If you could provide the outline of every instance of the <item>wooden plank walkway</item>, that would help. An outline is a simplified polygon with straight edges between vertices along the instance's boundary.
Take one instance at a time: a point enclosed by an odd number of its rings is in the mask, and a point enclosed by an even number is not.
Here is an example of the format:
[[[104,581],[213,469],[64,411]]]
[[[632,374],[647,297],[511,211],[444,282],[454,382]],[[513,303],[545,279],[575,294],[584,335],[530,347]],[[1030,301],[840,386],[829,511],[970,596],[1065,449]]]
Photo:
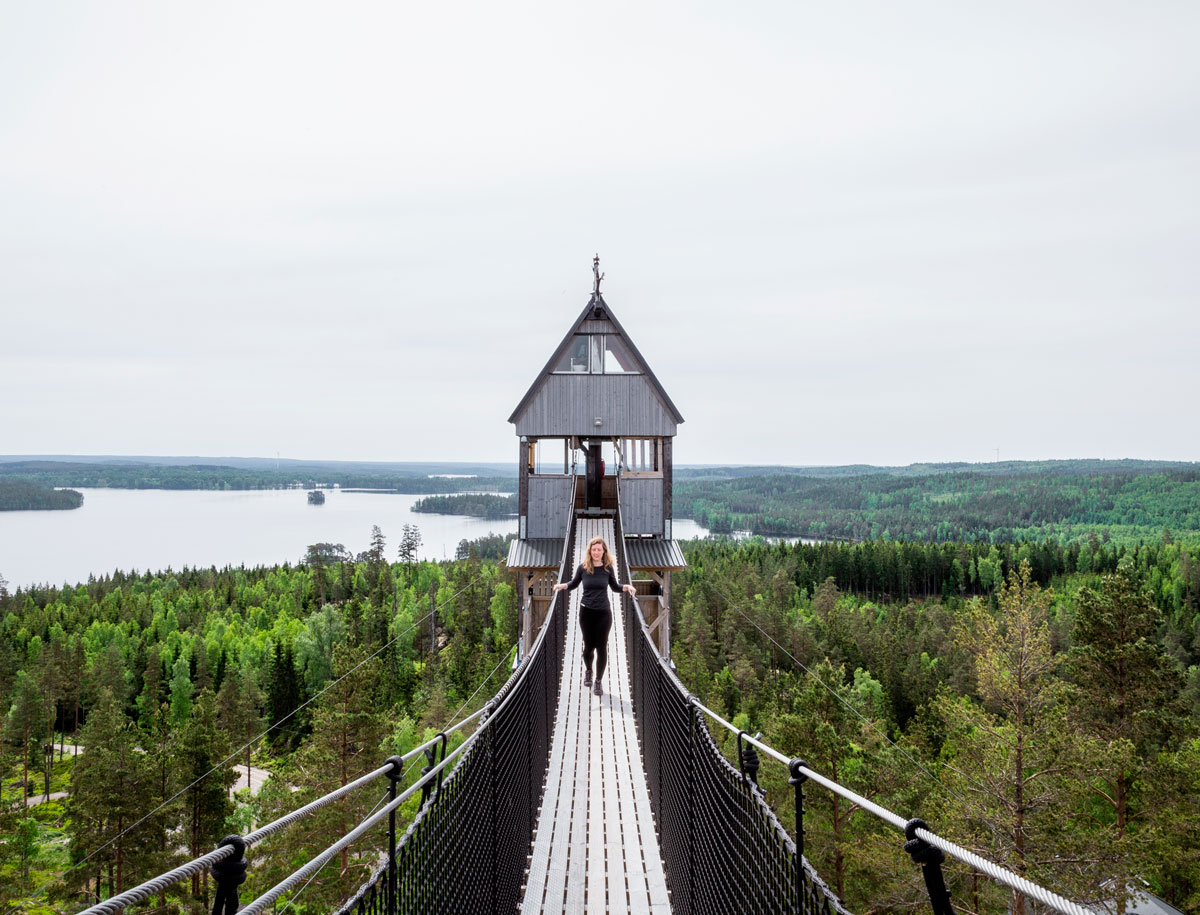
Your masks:
[[[537,915],[544,913],[618,913],[666,915],[671,909],[633,718],[623,629],[624,621],[619,595],[609,592],[614,620],[608,643],[609,655],[602,698],[583,686],[582,640],[578,624],[580,588],[571,593],[566,654],[550,757],[521,912]],[[614,535],[612,520],[580,518],[577,523],[574,569],[582,560],[587,541],[601,535],[611,546]]]

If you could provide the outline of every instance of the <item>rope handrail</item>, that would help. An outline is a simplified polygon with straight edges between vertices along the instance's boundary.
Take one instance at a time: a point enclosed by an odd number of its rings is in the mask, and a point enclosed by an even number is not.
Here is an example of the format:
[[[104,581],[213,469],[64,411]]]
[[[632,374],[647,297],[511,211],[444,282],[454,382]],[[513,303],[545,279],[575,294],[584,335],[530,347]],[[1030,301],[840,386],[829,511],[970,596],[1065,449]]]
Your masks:
[[[701,703],[697,697],[689,694],[691,704],[734,734],[783,764],[793,774],[798,773],[848,800],[901,830],[908,838],[914,836],[971,866],[995,880],[1065,915],[1093,915],[1088,909],[976,854],[934,833],[920,820],[906,819],[813,770],[796,758],[790,758],[735,726]]]
[[[240,851],[232,840],[236,838],[242,843],[243,848],[251,846],[299,821],[303,818],[383,776],[396,771],[396,767],[408,762],[442,740],[444,735],[455,733],[485,713],[486,706],[417,747],[352,781],[242,837],[227,837],[218,848],[84,910],[78,915],[116,915],[127,907],[143,901],[175,884],[198,874],[210,867],[229,858]],[[424,775],[417,784],[423,785],[426,780]]]
[[[689,694],[656,649],[637,600],[622,595],[626,621],[625,632],[634,715],[673,912],[677,915],[712,915],[732,911],[850,915],[805,858],[802,845],[788,834],[758,788],[724,758],[700,715],[687,700]],[[615,554],[622,581],[632,580],[624,543],[621,506],[618,502]]]
[[[479,914],[513,910],[518,904],[542,785],[550,751],[550,736],[557,707],[566,622],[566,595],[558,594],[528,650],[522,651],[519,665],[483,711],[481,726],[454,754],[454,762],[443,784],[440,778],[429,800],[424,800],[401,838],[394,822],[399,799],[393,795],[374,821],[389,817],[389,849],[386,862],[374,870],[350,900],[337,910],[337,915],[391,915],[396,912],[435,913],[451,910]],[[293,887],[356,838],[348,835],[337,848],[328,849],[288,880]],[[568,515],[559,578],[565,577],[575,526],[573,509]],[[371,827],[365,823],[357,836]]]
[[[411,786],[386,805],[364,820],[355,828],[306,864],[240,910],[241,915],[258,915],[284,893],[295,887],[302,880],[319,870],[334,856],[351,844],[440,774],[449,764],[467,751],[479,738],[482,731],[477,731],[467,741],[451,752],[435,766],[425,773]]]

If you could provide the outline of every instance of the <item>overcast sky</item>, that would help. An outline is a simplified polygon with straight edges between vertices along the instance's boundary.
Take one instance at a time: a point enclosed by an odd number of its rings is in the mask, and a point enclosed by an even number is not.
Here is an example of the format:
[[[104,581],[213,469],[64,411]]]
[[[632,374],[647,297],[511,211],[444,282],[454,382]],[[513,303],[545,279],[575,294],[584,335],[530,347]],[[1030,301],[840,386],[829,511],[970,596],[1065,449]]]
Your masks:
[[[1182,2],[828,3],[28,3],[0,0],[0,453],[227,455],[356,460],[517,460],[509,415],[589,297],[593,253],[601,254],[606,299],[686,418],[675,443],[678,463],[893,464],[1077,457],[1200,459],[1196,398],[1200,383],[1200,3]]]

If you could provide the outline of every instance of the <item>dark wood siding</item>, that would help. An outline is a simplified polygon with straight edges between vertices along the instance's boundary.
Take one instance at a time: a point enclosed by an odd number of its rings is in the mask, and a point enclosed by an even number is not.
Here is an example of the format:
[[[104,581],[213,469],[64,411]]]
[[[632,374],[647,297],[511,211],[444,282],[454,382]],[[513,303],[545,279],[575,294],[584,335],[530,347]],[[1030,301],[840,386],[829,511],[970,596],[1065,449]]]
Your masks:
[[[552,375],[544,376],[542,384],[515,420],[517,435],[553,436],[599,434],[605,437],[672,436],[677,432],[674,416],[645,375]],[[593,424],[597,416],[602,419],[601,427]]]
[[[621,478],[621,514],[623,531],[627,534],[650,534],[662,536],[663,528],[662,479],[657,477]]]
[[[523,441],[519,441],[518,470],[518,485],[519,515],[527,515],[529,499],[528,484],[528,459],[530,443]]]
[[[528,477],[529,497],[527,538],[564,538],[566,533],[566,525],[571,506],[574,478],[568,475],[532,475]]]

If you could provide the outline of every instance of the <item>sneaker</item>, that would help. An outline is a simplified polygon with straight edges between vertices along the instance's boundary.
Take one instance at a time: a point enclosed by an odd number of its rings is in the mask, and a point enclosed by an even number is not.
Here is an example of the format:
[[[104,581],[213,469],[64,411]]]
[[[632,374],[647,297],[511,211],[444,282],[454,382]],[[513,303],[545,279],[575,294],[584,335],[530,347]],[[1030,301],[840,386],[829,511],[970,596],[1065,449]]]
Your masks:
[[[593,694],[597,696],[603,696],[603,690],[601,681],[597,679],[593,687]]]
[[[592,685],[592,669],[586,669],[583,681],[584,687]]]

